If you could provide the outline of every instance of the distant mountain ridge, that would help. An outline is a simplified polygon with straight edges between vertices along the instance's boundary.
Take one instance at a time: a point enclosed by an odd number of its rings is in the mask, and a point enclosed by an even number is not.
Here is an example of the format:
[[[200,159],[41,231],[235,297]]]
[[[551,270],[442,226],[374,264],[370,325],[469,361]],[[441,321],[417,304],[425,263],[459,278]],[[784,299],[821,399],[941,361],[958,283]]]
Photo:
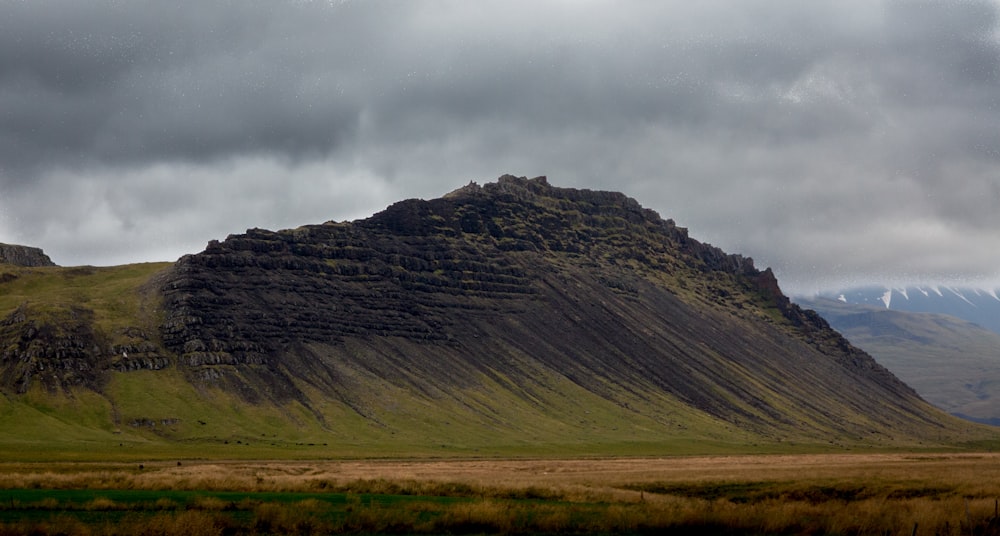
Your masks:
[[[822,298],[811,300],[796,299],[804,306],[815,309],[854,344],[871,353],[876,359],[917,390],[926,400],[957,416],[994,425],[1000,424],[1000,335],[979,325],[953,316],[935,313],[900,311],[885,307],[881,301],[876,304],[852,304],[839,300]]]
[[[847,304],[872,305],[898,311],[943,314],[966,320],[1000,334],[1000,300],[996,289],[981,289],[970,287],[942,286],[923,286],[885,287],[875,285],[821,293],[816,297],[837,300]]]
[[[478,452],[482,449],[576,448],[593,453],[611,448],[677,449],[679,445],[805,445],[878,446],[950,444],[990,434],[932,408],[908,386],[836,332],[815,312],[801,309],[784,296],[770,270],[689,237],[687,231],[621,193],[553,187],[546,179],[503,176],[493,183],[468,185],[437,199],[400,201],[367,219],[273,231],[258,229],[232,235],[170,265],[133,265],[111,268],[7,268],[0,286],[0,391],[12,405],[35,399],[22,410],[79,405],[90,425],[98,443],[123,437],[214,445],[267,437],[274,444],[305,438],[340,448]]]

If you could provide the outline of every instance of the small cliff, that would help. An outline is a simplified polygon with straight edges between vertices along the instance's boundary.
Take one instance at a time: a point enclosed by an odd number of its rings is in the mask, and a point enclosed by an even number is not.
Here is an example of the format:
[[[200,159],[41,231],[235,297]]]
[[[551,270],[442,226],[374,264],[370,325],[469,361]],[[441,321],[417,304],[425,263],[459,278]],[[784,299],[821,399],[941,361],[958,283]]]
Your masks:
[[[13,245],[0,243],[0,263],[26,267],[32,267],[55,266],[49,257],[39,248],[19,245]]]

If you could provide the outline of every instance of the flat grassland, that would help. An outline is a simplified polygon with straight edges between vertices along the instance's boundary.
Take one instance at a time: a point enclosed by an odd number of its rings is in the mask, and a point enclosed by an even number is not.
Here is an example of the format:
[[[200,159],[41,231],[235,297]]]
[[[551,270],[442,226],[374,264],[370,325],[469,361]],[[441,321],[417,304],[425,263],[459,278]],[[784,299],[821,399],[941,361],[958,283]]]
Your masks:
[[[117,463],[0,463],[0,534],[327,534],[331,533],[480,534],[639,534],[643,533],[818,534],[1000,534],[1000,455],[991,453],[937,454],[878,453],[874,454],[743,455],[695,457],[586,459],[265,461]]]

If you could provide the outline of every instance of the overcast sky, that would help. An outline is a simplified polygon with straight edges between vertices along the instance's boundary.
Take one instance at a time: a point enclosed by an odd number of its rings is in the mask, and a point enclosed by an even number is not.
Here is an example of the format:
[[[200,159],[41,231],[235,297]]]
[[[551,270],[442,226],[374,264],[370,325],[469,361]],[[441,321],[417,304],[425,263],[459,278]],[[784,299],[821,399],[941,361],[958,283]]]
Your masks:
[[[556,186],[621,191],[689,229],[692,236],[774,268],[786,293],[801,293],[849,284],[924,281],[996,284],[1000,279],[1000,29],[997,3],[990,1],[759,0],[539,1],[92,1],[0,0],[0,242],[40,246],[60,265],[106,265],[175,258],[202,250],[207,242],[252,227],[276,229],[366,217],[399,199],[438,197],[471,181],[488,182],[505,173],[547,177]]]

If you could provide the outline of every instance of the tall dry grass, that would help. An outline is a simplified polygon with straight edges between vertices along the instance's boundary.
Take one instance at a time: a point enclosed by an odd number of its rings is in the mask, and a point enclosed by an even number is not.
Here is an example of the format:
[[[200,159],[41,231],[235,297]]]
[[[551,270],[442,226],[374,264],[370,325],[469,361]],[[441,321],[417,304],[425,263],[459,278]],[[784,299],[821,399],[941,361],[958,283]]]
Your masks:
[[[681,533],[898,535],[927,534],[944,535],[997,534],[1000,523],[993,515],[993,505],[984,500],[966,502],[963,498],[935,501],[924,499],[833,501],[818,503],[770,499],[751,503],[737,503],[725,499],[707,500],[676,497],[654,502],[618,504],[529,502],[491,499],[480,499],[458,504],[414,503],[396,508],[360,503],[345,511],[335,511],[325,502],[265,503],[250,505],[251,520],[238,520],[230,509],[220,510],[198,509],[148,513],[131,513],[115,522],[88,524],[67,513],[57,514],[50,520],[0,524],[0,536],[18,534],[141,535],[340,534],[593,534]]]
[[[0,527],[0,534],[168,534],[496,533],[500,534],[573,533],[726,532],[732,534],[847,534],[852,535],[999,534],[1000,455],[881,454],[877,455],[744,456],[701,458],[561,460],[354,461],[148,464],[144,466],[97,464],[0,464],[0,489],[177,489],[262,492],[346,493],[350,500],[340,506],[318,499],[287,503],[248,501],[234,504],[207,496],[188,506],[165,500],[150,504],[145,512],[130,512],[115,526],[85,524],[59,511],[68,507],[46,499],[27,507],[54,512],[50,521],[10,522]],[[362,495],[416,495],[430,497],[387,507],[377,501],[361,501]],[[77,508],[90,511],[123,511],[127,505],[97,498]],[[460,501],[436,501],[433,496],[464,498]]]
[[[630,484],[657,482],[741,482],[754,481],[799,482],[808,481],[897,482],[912,483],[918,481],[959,488],[977,496],[993,495],[1000,480],[1000,454],[898,454],[741,456],[548,460],[327,461],[297,462],[221,462],[145,463],[140,470],[137,464],[0,463],[0,488],[13,489],[47,488],[56,489],[189,489],[249,491],[312,491],[342,487],[352,483],[412,488],[456,486],[456,490],[490,488],[553,490],[605,491],[618,490]]]
[[[185,511],[178,513],[127,517],[114,523],[88,524],[73,516],[66,514],[55,515],[52,519],[40,521],[23,521],[0,525],[0,536],[47,535],[84,536],[219,536],[243,532],[228,516],[198,511]]]

